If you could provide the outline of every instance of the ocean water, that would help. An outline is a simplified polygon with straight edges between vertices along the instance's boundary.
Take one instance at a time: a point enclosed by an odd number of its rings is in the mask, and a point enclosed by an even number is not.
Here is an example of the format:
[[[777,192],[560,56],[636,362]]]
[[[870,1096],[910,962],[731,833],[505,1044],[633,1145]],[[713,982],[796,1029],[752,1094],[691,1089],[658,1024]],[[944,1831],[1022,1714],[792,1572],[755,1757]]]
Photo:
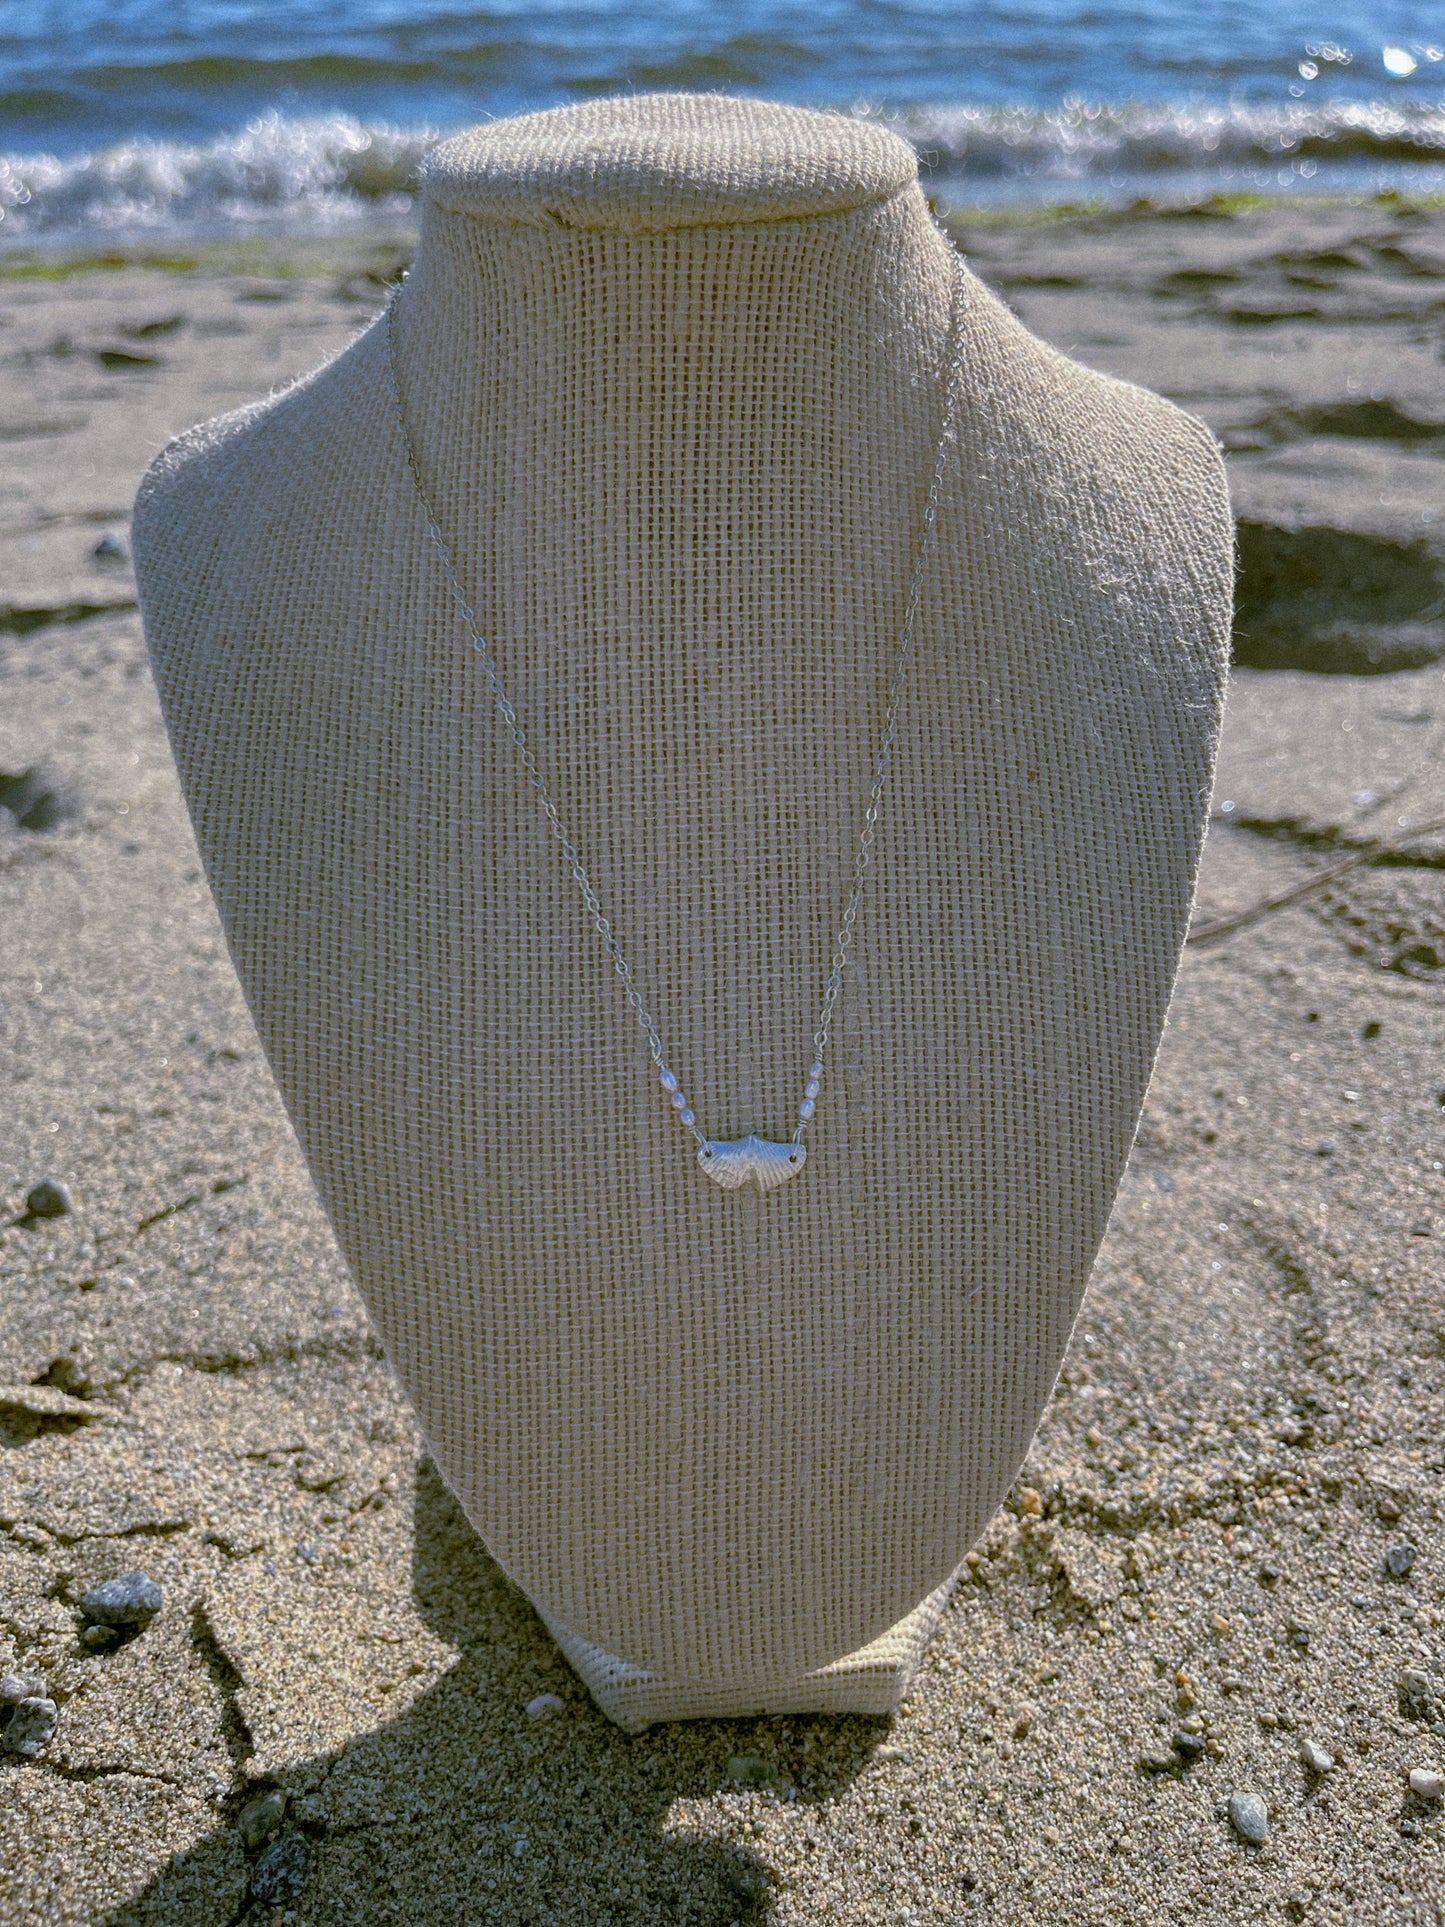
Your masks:
[[[132,234],[330,229],[404,219],[419,159],[438,134],[497,115],[617,93],[667,89],[726,90],[881,116],[916,143],[933,190],[946,205],[993,201],[1189,199],[1220,191],[1445,191],[1445,16],[1437,0],[1275,0],[1139,0],[1106,9],[1093,0],[1027,0],[1018,5],[905,4],[905,0],[816,0],[816,4],[707,6],[691,0],[534,0],[477,7],[391,0],[0,0],[0,243]]]

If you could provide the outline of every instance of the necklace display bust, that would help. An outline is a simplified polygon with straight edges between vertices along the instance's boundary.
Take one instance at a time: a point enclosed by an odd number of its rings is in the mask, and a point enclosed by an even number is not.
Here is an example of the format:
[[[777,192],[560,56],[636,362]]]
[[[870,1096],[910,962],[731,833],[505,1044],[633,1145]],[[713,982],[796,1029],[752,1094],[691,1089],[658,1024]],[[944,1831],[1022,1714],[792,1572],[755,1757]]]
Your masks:
[[[803,1175],[773,1191],[709,1183],[656,1096],[657,1076],[438,572],[389,390],[384,324],[293,388],[183,436],[154,463],[137,502],[134,542],[148,640],[185,795],[242,985],[323,1204],[444,1479],[612,1718],[635,1730],[658,1718],[896,1707],[962,1558],[1013,1481],[1055,1377],[1135,1130],[1189,917],[1227,663],[1233,536],[1219,452],[1201,424],[1147,391],[1088,371],[1039,341],[965,269],[956,418],[880,824]],[[440,146],[426,171],[421,244],[392,337],[409,426],[459,579],[684,1084],[706,1097],[719,1137],[788,1135],[850,872],[941,422],[956,268],[903,143],[877,125],[763,103],[673,94],[613,100],[490,124]]]

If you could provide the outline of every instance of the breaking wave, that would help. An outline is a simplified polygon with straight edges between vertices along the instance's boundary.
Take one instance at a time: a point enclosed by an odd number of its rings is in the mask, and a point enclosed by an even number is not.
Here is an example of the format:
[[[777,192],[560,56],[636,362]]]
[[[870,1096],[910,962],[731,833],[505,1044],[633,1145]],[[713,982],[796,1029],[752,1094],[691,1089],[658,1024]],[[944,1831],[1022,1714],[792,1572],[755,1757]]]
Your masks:
[[[1445,163],[1445,104],[1339,101],[1308,105],[1171,105],[1148,102],[1100,103],[1074,98],[1052,111],[990,106],[924,107],[885,116],[941,173],[956,179],[1042,176],[1059,181],[1107,179],[1110,175],[1149,176],[1188,170],[1269,168],[1297,162]]]
[[[932,182],[965,194],[971,187],[997,195],[1099,190],[1169,193],[1170,184],[1313,183],[1321,187],[1345,173],[1374,187],[1445,184],[1445,104],[1345,101],[1283,106],[1115,104],[1069,99],[1052,109],[964,104],[881,110],[860,103],[854,111],[883,121],[915,143]],[[142,233],[333,231],[403,219],[409,214],[421,160],[440,130],[367,123],[342,113],[301,119],[270,113],[232,135],[191,143],[141,137],[67,158],[45,153],[0,155],[0,240],[20,241]]]
[[[333,231],[408,215],[421,158],[437,137],[433,130],[366,125],[346,115],[292,120],[273,113],[232,135],[197,144],[138,137],[95,152],[62,158],[51,155],[0,155],[0,237],[18,240],[144,232]]]

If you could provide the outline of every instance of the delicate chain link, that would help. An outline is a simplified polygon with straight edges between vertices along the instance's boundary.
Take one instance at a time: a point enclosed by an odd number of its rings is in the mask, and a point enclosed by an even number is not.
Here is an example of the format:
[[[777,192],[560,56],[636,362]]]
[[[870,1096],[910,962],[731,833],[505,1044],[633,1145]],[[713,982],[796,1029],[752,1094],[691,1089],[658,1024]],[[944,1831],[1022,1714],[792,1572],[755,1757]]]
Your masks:
[[[816,1061],[821,1061],[826,1047],[833,1010],[838,997],[879,817],[882,792],[890,767],[905,679],[912,652],[915,625],[927,561],[932,547],[949,450],[955,430],[962,349],[963,272],[961,259],[956,266],[957,285],[948,343],[945,416],[916,549],[887,698],[883,731],[875,759],[868,807],[855,858],[851,891],[833,952],[818,1027],[814,1034]]]
[[[559,813],[460,579],[421,475],[402,400],[394,346],[394,314],[400,286],[392,290],[384,316],[387,372],[408,470],[428,526],[428,534],[444,578],[484,672],[487,686],[596,930],[624,988],[626,1001],[648,1038],[651,1058],[679,1116],[705,1153],[711,1142],[697,1125],[667,1061],[655,1022],[634,982],[630,966]],[[946,348],[946,407],[899,632],[869,799],[852,873],[850,893],[833,949],[818,1026],[814,1034],[815,1056],[793,1142],[799,1145],[813,1109],[833,1012],[839,995],[879,819],[882,794],[889,771],[927,561],[932,548],[939,504],[957,417],[965,286],[962,258],[955,261],[955,289]]]

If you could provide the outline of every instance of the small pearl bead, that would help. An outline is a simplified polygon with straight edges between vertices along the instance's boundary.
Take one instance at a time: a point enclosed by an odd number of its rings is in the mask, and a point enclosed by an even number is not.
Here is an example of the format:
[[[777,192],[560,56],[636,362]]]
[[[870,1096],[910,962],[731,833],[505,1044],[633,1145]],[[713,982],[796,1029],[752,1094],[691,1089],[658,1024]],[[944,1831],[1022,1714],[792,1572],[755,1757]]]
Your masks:
[[[823,1066],[821,1061],[815,1061],[811,1066],[808,1073],[809,1081],[820,1080],[823,1073]]]
[[[694,1113],[691,1108],[684,1108],[679,1114],[679,1120],[682,1125],[686,1127],[692,1127],[696,1122]]]
[[[678,1081],[674,1073],[669,1070],[663,1070],[660,1074],[660,1081],[663,1089],[670,1093],[678,1090]]]
[[[687,1104],[686,1096],[679,1090],[673,1089],[670,1100],[673,1107],[681,1112]]]
[[[809,1120],[813,1116],[815,1109],[815,1103],[810,1099],[806,1099],[800,1107],[800,1117],[805,1121]]]
[[[820,1090],[820,1081],[813,1077],[808,1083],[805,1090],[805,1097],[810,1100],[816,1099]]]

